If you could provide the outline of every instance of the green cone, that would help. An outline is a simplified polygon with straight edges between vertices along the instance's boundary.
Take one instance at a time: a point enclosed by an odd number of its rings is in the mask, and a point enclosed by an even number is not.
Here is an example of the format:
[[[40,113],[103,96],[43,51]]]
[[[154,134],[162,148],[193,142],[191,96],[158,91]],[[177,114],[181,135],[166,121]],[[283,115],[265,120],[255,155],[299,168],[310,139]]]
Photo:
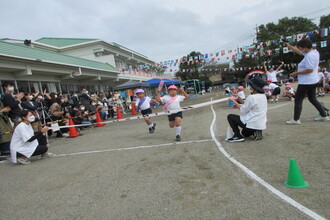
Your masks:
[[[303,188],[308,186],[309,185],[308,182],[305,182],[296,163],[295,159],[291,158],[290,160],[288,174],[288,180],[284,182],[284,185],[290,188]]]

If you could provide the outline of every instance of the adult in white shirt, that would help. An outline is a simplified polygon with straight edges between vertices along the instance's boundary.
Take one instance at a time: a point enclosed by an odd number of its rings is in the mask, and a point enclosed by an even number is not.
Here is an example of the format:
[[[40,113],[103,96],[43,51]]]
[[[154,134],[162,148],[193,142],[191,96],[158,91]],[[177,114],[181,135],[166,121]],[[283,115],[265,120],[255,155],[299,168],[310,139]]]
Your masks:
[[[264,89],[263,88],[266,83],[263,79],[257,76],[252,75],[247,81],[249,85],[249,89],[251,93],[246,99],[243,105],[240,105],[234,98],[229,98],[229,100],[234,102],[235,106],[240,110],[241,115],[229,114],[227,117],[228,122],[234,132],[234,136],[226,141],[233,142],[239,142],[244,141],[244,137],[248,137],[252,135],[255,140],[262,140],[262,130],[266,130],[267,114],[267,99],[264,93]],[[240,126],[242,129],[242,135],[239,129]]]
[[[280,70],[284,63],[283,60],[281,63],[279,67],[275,70],[273,70],[275,69],[271,67],[268,71],[268,69],[266,65],[267,61],[265,61],[264,64],[264,68],[266,72],[267,78],[267,79],[271,79],[272,81],[270,82],[277,84],[277,75],[279,74],[279,70]]]
[[[15,163],[20,163],[26,165],[32,162],[28,159],[32,156],[41,155],[43,158],[51,156],[47,153],[48,149],[46,145],[46,139],[43,135],[50,129],[47,126],[43,127],[40,132],[34,133],[31,123],[34,122],[35,118],[31,111],[27,110],[21,110],[21,116],[22,122],[16,127],[12,137],[10,147],[12,162]],[[39,143],[39,139],[43,141]]]
[[[288,124],[300,125],[300,117],[302,110],[302,105],[304,97],[307,96],[311,104],[318,110],[321,117],[315,118],[316,121],[328,121],[330,120],[328,116],[326,116],[326,112],[321,104],[316,97],[316,88],[320,79],[318,72],[318,68],[320,56],[317,50],[312,48],[312,42],[308,37],[299,41],[295,47],[286,42],[283,43],[296,53],[304,56],[303,60],[298,64],[298,71],[290,74],[290,76],[294,77],[298,76],[298,85],[295,98],[294,112],[294,116],[292,120],[285,122]]]

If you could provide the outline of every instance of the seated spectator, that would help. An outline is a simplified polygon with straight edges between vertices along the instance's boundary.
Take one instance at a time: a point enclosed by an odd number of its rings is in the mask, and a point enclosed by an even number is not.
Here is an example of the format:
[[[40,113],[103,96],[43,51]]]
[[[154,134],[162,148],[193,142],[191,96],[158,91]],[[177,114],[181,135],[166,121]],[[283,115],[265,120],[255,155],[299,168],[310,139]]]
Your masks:
[[[5,83],[3,84],[5,91],[5,92],[3,95],[3,100],[2,100],[5,107],[10,107],[10,112],[9,110],[8,115],[11,120],[14,124],[14,126],[17,126],[18,125],[20,121],[21,106],[21,100],[24,96],[24,93],[22,92],[15,95],[17,96],[14,95],[15,87],[14,89],[14,84],[9,82],[10,83]]]
[[[59,126],[64,126],[65,124],[63,120],[64,118],[65,113],[62,109],[61,106],[64,101],[64,99],[60,97],[56,97],[55,101],[51,106],[49,111],[50,115],[52,121],[58,121]],[[66,132],[68,132],[68,128],[62,128],[58,131],[56,131],[56,137],[59,138],[66,137],[70,135]]]
[[[294,101],[295,93],[294,89],[290,86],[292,85],[287,85],[286,84],[285,89],[282,93],[283,98],[284,97],[288,97],[289,99],[289,101]]]
[[[13,129],[11,124],[9,120],[8,113],[11,110],[10,107],[4,107],[2,102],[0,100],[0,152],[1,156],[10,154],[10,142],[12,137],[12,133],[11,133]]]
[[[96,121],[96,112],[97,106],[96,106],[97,104],[95,100],[92,100],[91,103],[89,110],[88,108],[89,113],[89,117],[88,119],[91,123],[95,123]]]
[[[33,94],[26,92],[24,93],[24,97],[22,100],[21,105],[23,109],[27,109],[27,110],[31,111],[31,112],[34,116],[35,117],[35,121],[31,123],[32,126],[35,132],[42,130],[41,129],[41,125],[39,117],[39,114],[37,113],[38,107],[38,105],[35,101],[34,103],[34,98]]]
[[[49,129],[47,126],[43,127],[40,132],[34,133],[33,129],[30,122],[34,122],[35,118],[31,112],[27,110],[21,110],[21,118],[22,122],[16,127],[10,144],[11,158],[13,163],[18,163],[26,165],[32,162],[28,159],[32,156],[41,155],[42,158],[50,157],[50,154],[47,153],[48,149],[46,145],[47,144],[45,134]]]
[[[262,130],[266,129],[267,113],[267,100],[264,94],[263,86],[265,85],[265,81],[261,78],[257,76],[252,75],[246,80],[249,85],[251,93],[246,99],[243,105],[241,105],[232,98],[229,98],[229,100],[234,102],[235,106],[240,110],[240,115],[229,114],[227,117],[229,123],[235,135],[231,138],[227,139],[227,141],[232,142],[239,142],[244,141],[244,137],[248,137],[253,135],[254,140],[260,140],[263,138],[262,134]],[[242,135],[239,129],[240,126],[242,129]]]

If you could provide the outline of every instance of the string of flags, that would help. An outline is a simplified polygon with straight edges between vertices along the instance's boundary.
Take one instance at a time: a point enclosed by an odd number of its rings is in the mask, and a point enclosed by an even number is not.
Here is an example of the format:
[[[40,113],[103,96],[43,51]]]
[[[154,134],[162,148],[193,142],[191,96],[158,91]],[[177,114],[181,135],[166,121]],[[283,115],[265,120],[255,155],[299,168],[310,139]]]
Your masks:
[[[313,31],[301,33],[286,37],[281,39],[275,40],[269,40],[264,42],[254,43],[248,46],[244,46],[233,49],[224,50],[220,50],[216,52],[202,54],[197,56],[187,56],[179,59],[167,60],[160,62],[159,66],[167,68],[168,72],[175,72],[180,71],[184,72],[188,70],[180,70],[179,67],[182,62],[184,62],[188,65],[199,63],[203,66],[222,63],[231,62],[234,60],[240,60],[244,57],[247,58],[261,56],[269,56],[281,54],[281,50],[284,53],[289,53],[290,51],[288,47],[282,47],[281,45],[284,39],[290,43],[296,42],[306,37],[310,38],[317,34],[321,36],[321,37],[325,37],[329,35],[330,27]],[[313,42],[313,48],[317,48],[318,45],[321,49],[329,46],[329,40],[323,40],[318,42]],[[279,46],[274,49],[267,48],[272,45]]]

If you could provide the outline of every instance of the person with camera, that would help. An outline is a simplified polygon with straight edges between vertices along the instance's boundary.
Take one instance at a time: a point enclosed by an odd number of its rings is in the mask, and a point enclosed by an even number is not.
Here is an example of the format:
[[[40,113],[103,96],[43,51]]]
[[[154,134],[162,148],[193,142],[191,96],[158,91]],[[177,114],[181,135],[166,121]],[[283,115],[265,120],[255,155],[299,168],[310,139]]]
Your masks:
[[[14,95],[15,88],[13,83],[9,82],[8,83],[4,83],[5,94],[3,96],[3,102],[5,107],[9,106],[11,110],[8,113],[8,115],[11,120],[14,124],[15,128],[19,123],[20,121],[21,105],[20,107],[21,101],[21,100],[24,96],[24,94],[25,93],[21,92],[16,95]]]
[[[47,158],[52,156],[47,153],[48,149],[45,134],[49,129],[47,126],[43,127],[40,132],[34,133],[31,123],[34,122],[35,118],[31,111],[27,110],[22,110],[20,115],[22,122],[16,127],[12,137],[11,144],[10,143],[11,158],[13,163],[19,163],[25,165],[29,164],[32,162],[28,159],[33,156],[39,155],[43,158]]]
[[[321,117],[315,118],[316,121],[328,121],[330,120],[325,111],[323,107],[316,97],[316,88],[318,84],[319,80],[318,68],[320,59],[320,55],[318,51],[312,48],[312,42],[308,37],[299,41],[296,46],[291,46],[288,42],[284,42],[284,46],[286,46],[293,51],[298,54],[304,56],[303,60],[298,64],[298,70],[290,74],[291,77],[298,77],[298,85],[295,96],[294,114],[293,118],[285,123],[295,125],[301,124],[300,119],[299,121],[302,110],[302,105],[304,97],[307,95],[309,101],[319,112]]]

